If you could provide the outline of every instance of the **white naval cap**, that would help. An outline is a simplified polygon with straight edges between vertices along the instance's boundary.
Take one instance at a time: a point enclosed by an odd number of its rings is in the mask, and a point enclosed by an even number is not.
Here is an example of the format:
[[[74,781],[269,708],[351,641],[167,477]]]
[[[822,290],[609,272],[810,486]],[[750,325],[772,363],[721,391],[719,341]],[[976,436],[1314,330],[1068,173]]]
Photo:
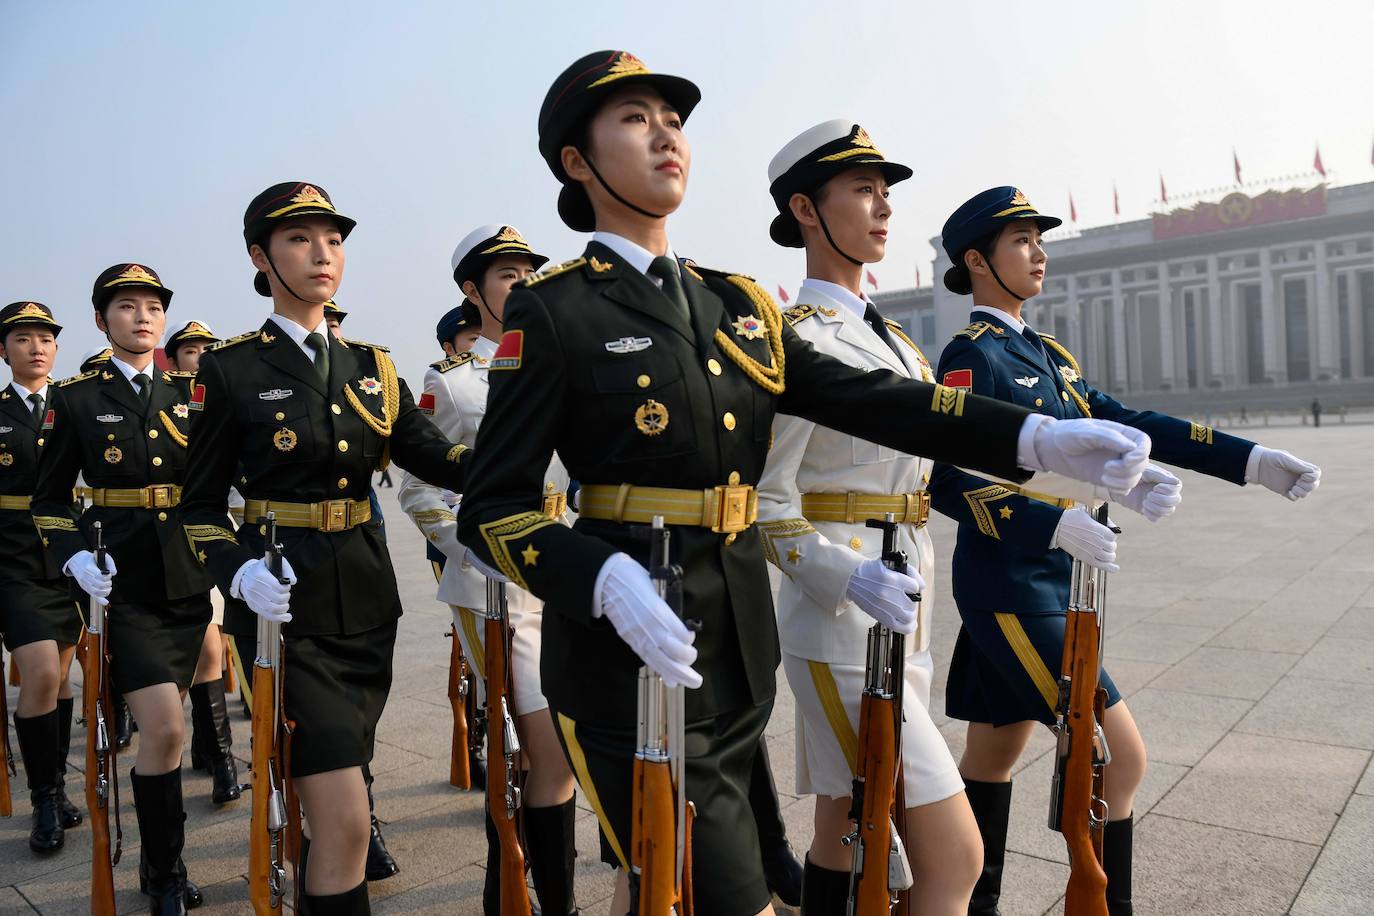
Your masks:
[[[491,258],[505,254],[520,254],[528,256],[536,270],[550,259],[535,252],[515,227],[503,224],[487,224],[474,229],[459,242],[451,257],[451,268],[455,282],[461,286],[467,280],[478,280],[480,272],[485,269]]]

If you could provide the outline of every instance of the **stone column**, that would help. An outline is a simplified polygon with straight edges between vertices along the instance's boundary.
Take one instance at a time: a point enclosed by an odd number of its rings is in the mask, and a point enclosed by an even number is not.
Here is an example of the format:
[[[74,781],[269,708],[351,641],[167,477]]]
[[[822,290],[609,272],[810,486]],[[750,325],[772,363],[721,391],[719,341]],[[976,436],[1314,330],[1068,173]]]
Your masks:
[[[1340,379],[1340,359],[1336,333],[1337,307],[1333,293],[1330,273],[1327,261],[1326,242],[1318,238],[1314,243],[1314,258],[1315,278],[1311,312],[1315,321],[1314,345],[1311,350],[1314,381]]]
[[[1112,348],[1113,376],[1113,388],[1119,392],[1129,391],[1128,362],[1126,351],[1126,309],[1122,290],[1120,269],[1113,269],[1111,275],[1112,340],[1107,343]]]
[[[1204,372],[1199,374],[1200,384],[1205,387],[1225,386],[1227,377],[1234,375],[1232,367],[1227,365],[1224,331],[1226,324],[1223,320],[1223,308],[1217,256],[1213,254],[1207,257],[1207,324],[1208,331],[1207,364]]]
[[[1277,384],[1287,381],[1286,364],[1284,357],[1285,349],[1282,318],[1275,289],[1275,278],[1270,250],[1267,246],[1260,249],[1260,280],[1264,374],[1266,381]]]
[[[1173,305],[1170,288],[1167,262],[1162,261],[1157,264],[1157,278],[1159,327],[1158,332],[1160,343],[1160,383],[1162,388],[1173,390],[1178,388],[1176,376],[1175,339],[1173,313]]]

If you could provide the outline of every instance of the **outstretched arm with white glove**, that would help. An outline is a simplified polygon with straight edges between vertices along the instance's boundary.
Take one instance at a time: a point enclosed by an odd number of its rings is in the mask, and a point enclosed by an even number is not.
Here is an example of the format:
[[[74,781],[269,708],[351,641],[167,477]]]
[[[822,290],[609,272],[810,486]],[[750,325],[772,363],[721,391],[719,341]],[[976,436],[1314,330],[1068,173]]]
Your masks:
[[[112,580],[117,571],[113,556],[106,555],[106,569],[102,571],[98,566],[93,551],[83,550],[73,555],[63,568],[63,572],[75,579],[78,585],[95,601],[102,605],[108,604],[108,599],[112,589]]]
[[[1293,501],[1304,498],[1320,485],[1321,470],[1318,466],[1300,459],[1286,451],[1255,445],[1248,458],[1245,476],[1246,483],[1257,483]]]
[[[282,580],[272,573],[266,561],[260,558],[245,563],[234,576],[230,591],[231,596],[243,600],[253,612],[272,622],[287,623],[293,619],[289,611],[291,585],[295,584],[297,579],[288,561],[282,557]]]
[[[1182,481],[1172,473],[1151,463],[1142,476],[1139,484],[1116,501],[1154,522],[1173,514],[1181,503]]]
[[[670,687],[698,688],[703,679],[691,666],[696,660],[695,635],[659,596],[653,581],[646,570],[628,554],[616,553],[605,561],[597,578],[594,590],[593,617],[605,617],[635,654]]]
[[[1112,529],[1097,522],[1085,508],[1080,507],[1063,512],[1058,526],[1048,547],[1062,549],[1073,557],[1090,566],[1110,572],[1119,572],[1119,567],[1116,563],[1117,534]]]

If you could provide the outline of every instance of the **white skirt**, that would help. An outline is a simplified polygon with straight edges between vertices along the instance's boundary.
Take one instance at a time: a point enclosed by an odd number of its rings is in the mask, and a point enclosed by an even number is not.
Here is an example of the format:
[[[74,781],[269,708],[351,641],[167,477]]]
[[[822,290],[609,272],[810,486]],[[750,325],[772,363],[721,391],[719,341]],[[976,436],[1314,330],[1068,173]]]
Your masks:
[[[514,630],[510,665],[515,713],[516,717],[547,708],[548,704],[542,692],[539,667],[542,638],[542,601],[514,586],[507,586],[509,620]],[[476,675],[475,686],[478,703],[485,703],[486,689],[485,629],[486,619],[484,611],[450,606],[468,664]]]

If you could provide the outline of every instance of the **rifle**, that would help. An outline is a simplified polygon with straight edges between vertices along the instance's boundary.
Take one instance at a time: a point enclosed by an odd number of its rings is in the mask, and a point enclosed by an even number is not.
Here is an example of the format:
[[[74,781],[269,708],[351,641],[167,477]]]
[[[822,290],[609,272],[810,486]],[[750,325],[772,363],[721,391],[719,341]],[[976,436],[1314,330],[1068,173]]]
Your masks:
[[[1107,880],[1102,864],[1103,831],[1109,815],[1103,789],[1104,769],[1111,759],[1103,726],[1107,691],[1100,686],[1099,676],[1104,637],[1107,573],[1074,559],[1054,729],[1057,736],[1056,763],[1052,781],[1048,826],[1064,835],[1070,859],[1071,870],[1065,897],[1065,916],[1107,916],[1106,890]],[[1105,503],[1095,515],[1101,524],[1110,526]]]
[[[467,710],[471,689],[471,674],[463,653],[456,622],[445,635],[451,639],[450,667],[448,685],[448,696],[451,705],[453,720],[449,785],[465,790],[471,789],[471,779],[469,749],[469,730]]]
[[[256,915],[280,914],[287,876],[282,862],[291,856],[287,847],[299,824],[298,807],[295,817],[290,816],[292,798],[290,793],[285,744],[293,724],[285,720],[282,708],[282,647],[281,624],[259,616],[257,623],[257,649],[252,672],[252,795],[249,875],[251,904]],[[282,582],[282,546],[277,540],[275,513],[269,511],[260,522],[264,527],[266,562],[270,571]]]
[[[525,880],[525,857],[521,844],[517,819],[522,802],[523,778],[519,767],[520,743],[515,724],[516,715],[511,690],[510,660],[513,629],[510,625],[505,582],[487,579],[487,612],[485,622],[485,654],[487,681],[487,702],[492,724],[489,730],[489,761],[500,761],[503,767],[501,779],[488,772],[486,806],[499,838],[500,872],[500,911],[503,916],[531,916],[531,904]]]
[[[631,913],[640,916],[692,916],[694,909],[692,886],[691,833],[696,807],[685,798],[685,730],[684,687],[667,687],[660,676],[641,666],[638,677],[638,746],[633,764],[631,872],[630,877]],[[655,516],[650,529],[634,529],[650,541],[649,573],[660,596],[680,618],[683,613],[683,569],[669,562],[670,533],[661,517]]]
[[[848,916],[887,916],[897,908],[914,881],[902,837],[906,812],[899,804],[901,778],[901,734],[905,660],[905,636],[876,622],[869,630],[863,692],[860,709],[858,772],[853,784],[850,818],[856,824],[852,832],[840,840],[844,846],[854,846],[847,911]],[[883,530],[882,563],[891,570],[906,572],[907,555],[897,547],[898,525],[892,512],[883,519],[869,519],[866,526]],[[919,603],[920,593],[909,596]]]
[[[17,776],[15,770],[9,738],[8,723],[7,692],[0,686],[0,730],[4,731],[0,739],[0,816],[9,818],[12,814],[11,779]],[[5,666],[3,645],[0,643],[0,685],[4,683]]]
[[[118,776],[107,723],[113,719],[113,707],[111,695],[107,603],[92,596],[90,603],[82,656],[83,676],[83,711],[87,725],[85,793],[92,835],[92,848],[90,905],[93,916],[112,916],[116,911],[112,867],[118,864],[122,854],[122,827],[119,817]],[[103,542],[103,525],[97,521],[92,527],[96,565],[102,572],[107,570],[107,552]],[[116,841],[112,852],[110,840],[109,815],[112,806],[115,815]]]

